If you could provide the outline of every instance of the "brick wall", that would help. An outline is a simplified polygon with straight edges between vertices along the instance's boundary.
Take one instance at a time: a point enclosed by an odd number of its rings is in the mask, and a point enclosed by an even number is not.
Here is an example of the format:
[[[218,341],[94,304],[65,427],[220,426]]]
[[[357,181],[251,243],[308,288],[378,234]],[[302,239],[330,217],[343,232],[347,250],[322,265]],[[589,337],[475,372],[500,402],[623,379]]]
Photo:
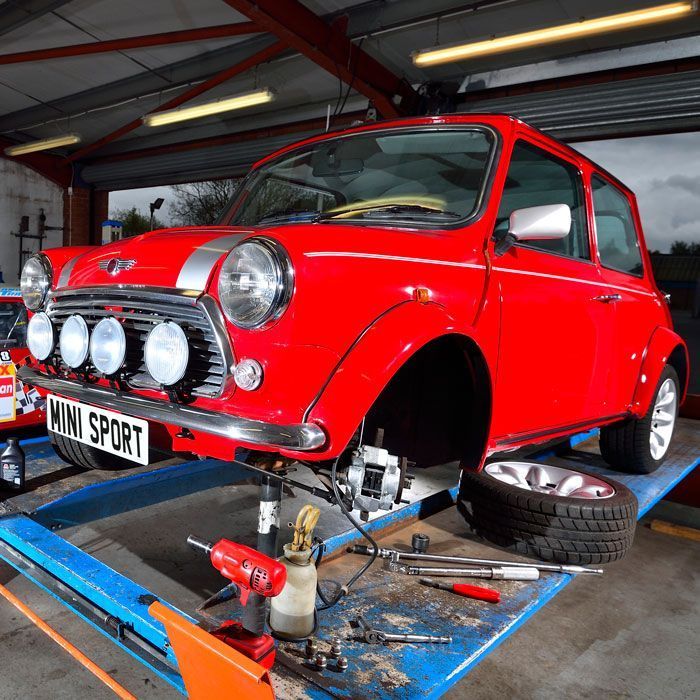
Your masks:
[[[108,201],[109,193],[105,191],[97,191],[81,187],[73,187],[71,195],[67,189],[63,193],[64,209],[64,245],[86,245],[99,243],[100,239],[102,221],[108,219]]]

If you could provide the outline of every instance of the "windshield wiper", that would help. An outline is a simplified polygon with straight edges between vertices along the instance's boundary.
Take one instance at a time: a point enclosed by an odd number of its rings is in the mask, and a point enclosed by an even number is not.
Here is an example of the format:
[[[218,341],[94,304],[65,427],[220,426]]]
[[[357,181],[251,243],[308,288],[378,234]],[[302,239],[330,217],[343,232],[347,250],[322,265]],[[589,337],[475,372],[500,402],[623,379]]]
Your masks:
[[[359,209],[355,211],[348,211],[323,214],[321,219],[347,218],[354,216],[377,218],[384,218],[388,219],[396,217],[406,219],[406,218],[457,219],[462,218],[460,214],[453,212],[418,204],[390,204],[388,205],[378,206],[365,209]]]
[[[266,215],[261,218],[257,221],[256,225],[294,221],[295,220],[306,222],[313,222],[319,220],[321,212],[317,210],[280,210]]]

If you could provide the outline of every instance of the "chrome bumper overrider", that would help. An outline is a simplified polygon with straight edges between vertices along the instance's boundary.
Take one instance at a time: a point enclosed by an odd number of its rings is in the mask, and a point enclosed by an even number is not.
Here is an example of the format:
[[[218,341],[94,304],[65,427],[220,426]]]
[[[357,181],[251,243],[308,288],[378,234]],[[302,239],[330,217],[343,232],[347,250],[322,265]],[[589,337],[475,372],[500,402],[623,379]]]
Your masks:
[[[151,399],[100,386],[90,385],[74,380],[45,375],[30,367],[19,367],[17,374],[19,380],[26,384],[106,409],[120,412],[131,416],[188,429],[258,446],[305,451],[317,449],[326,442],[325,434],[316,424],[302,423],[290,425],[279,425],[201,409],[190,406]]]

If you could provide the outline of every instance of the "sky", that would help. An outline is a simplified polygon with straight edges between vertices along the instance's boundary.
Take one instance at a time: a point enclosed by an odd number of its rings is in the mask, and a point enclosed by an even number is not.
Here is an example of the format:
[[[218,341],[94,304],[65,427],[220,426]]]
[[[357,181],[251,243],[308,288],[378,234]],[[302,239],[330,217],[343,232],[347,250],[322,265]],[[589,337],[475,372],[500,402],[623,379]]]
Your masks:
[[[575,143],[574,147],[613,174],[636,193],[647,243],[649,249],[667,252],[673,240],[700,241],[700,132],[692,133]],[[110,196],[110,211],[135,206],[145,215],[149,214],[148,204],[158,197],[164,197],[165,203],[157,216],[165,225],[171,222],[167,207],[172,198],[171,190],[167,186],[114,192]]]

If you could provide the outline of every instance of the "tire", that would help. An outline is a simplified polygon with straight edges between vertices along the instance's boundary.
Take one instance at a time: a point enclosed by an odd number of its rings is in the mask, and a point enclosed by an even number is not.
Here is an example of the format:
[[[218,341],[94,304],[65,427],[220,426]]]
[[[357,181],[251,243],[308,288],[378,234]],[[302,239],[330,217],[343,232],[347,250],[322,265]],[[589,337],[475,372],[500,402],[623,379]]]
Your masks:
[[[121,458],[106,452],[89,446],[51,431],[49,431],[49,437],[55,451],[62,460],[77,467],[84,469],[106,470],[113,471],[134,468],[141,465]]]
[[[463,472],[460,496],[460,509],[474,531],[486,539],[508,550],[543,560],[566,564],[588,565],[608,563],[622,558],[632,544],[636,526],[637,500],[633,493],[624,485],[603,477],[566,469],[573,475],[579,475],[603,482],[614,492],[603,498],[587,498],[556,495],[535,491],[502,481],[489,474],[489,464],[481,473]],[[525,464],[552,469],[549,465],[519,462]]]
[[[602,456],[609,465],[619,471],[643,474],[653,473],[662,463],[668,452],[668,446],[672,440],[679,408],[680,384],[676,371],[668,364],[664,369],[657,385],[653,400],[646,414],[641,418],[629,418],[615,424],[601,428],[600,435],[600,448]],[[673,416],[663,453],[654,455],[652,443],[654,431],[658,433],[666,426],[659,426],[655,419],[664,412]],[[673,383],[674,393],[673,409],[669,412],[658,406],[662,389],[669,386],[669,382]]]

